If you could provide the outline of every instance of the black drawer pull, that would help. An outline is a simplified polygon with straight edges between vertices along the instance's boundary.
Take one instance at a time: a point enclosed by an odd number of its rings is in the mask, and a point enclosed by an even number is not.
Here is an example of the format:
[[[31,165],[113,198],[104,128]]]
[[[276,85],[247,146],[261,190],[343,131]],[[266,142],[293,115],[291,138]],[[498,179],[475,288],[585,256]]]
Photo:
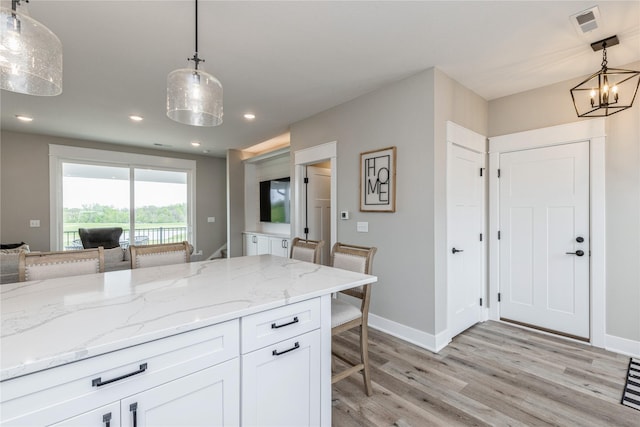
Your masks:
[[[138,406],[137,402],[131,404],[129,409],[132,415],[132,417],[133,427],[137,427],[137,412]]]
[[[106,381],[102,381],[101,377],[96,378],[92,380],[92,386],[98,387],[112,383],[144,372],[147,368],[147,362],[140,365],[138,370]]]
[[[112,416],[111,412],[108,413],[103,415],[103,422],[105,425],[105,427],[110,427]]]
[[[277,356],[282,355],[289,352],[294,350],[300,348],[299,342],[296,342],[292,348],[279,352],[277,350],[273,350],[272,353],[273,356]]]
[[[284,324],[278,325],[275,324],[277,323],[272,323],[271,326],[272,329],[275,329],[287,326],[293,324],[298,323],[299,321],[298,317],[296,315],[292,321]]]

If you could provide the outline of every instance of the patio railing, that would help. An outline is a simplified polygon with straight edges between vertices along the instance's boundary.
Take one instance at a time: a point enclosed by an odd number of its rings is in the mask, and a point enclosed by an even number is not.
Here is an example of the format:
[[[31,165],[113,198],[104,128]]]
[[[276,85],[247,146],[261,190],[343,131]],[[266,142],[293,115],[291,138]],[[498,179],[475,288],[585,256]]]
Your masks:
[[[187,226],[183,227],[164,227],[152,228],[136,229],[133,244],[138,245],[155,244],[179,242],[187,240]],[[82,249],[83,247],[77,231],[65,231],[63,234],[63,246],[65,250]],[[130,243],[130,230],[124,230],[120,240],[120,246],[124,247],[128,247]]]

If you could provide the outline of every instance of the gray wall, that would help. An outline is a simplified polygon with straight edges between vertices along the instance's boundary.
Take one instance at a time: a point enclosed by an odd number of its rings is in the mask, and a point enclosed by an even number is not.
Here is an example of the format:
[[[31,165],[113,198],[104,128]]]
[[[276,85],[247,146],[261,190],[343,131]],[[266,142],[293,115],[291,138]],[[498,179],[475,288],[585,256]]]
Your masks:
[[[3,243],[24,241],[29,243],[31,250],[50,251],[49,196],[49,144],[64,145],[196,160],[196,210],[197,250],[202,250],[205,259],[226,242],[227,215],[226,210],[226,170],[225,159],[155,150],[129,147],[119,145],[31,134],[3,131],[0,135],[0,238]],[[29,228],[29,219],[41,219],[41,228]],[[206,221],[209,215],[217,218],[213,224]]]
[[[487,114],[487,103],[437,70],[431,69],[385,87],[292,125],[291,130],[291,152],[337,140],[338,206],[333,209],[351,211],[351,219],[338,222],[338,240],[348,243],[377,246],[378,252],[374,261],[373,273],[380,278],[372,292],[371,313],[430,334],[438,333],[446,327],[446,269],[433,252],[446,249],[445,228],[438,230],[446,212],[442,212],[446,185],[444,178],[446,147],[446,120],[451,119],[480,133],[486,132]],[[397,164],[396,213],[359,212],[359,156],[361,152],[389,147],[397,146]],[[369,233],[356,233],[357,221],[369,221]]]
[[[634,107],[606,118],[607,137],[606,142],[606,252],[606,334],[636,341],[640,340],[640,250],[640,99],[636,99]],[[489,136],[495,136],[578,121],[568,90],[583,79],[571,80],[495,100],[489,102]],[[640,69],[640,61],[620,67],[628,69]]]

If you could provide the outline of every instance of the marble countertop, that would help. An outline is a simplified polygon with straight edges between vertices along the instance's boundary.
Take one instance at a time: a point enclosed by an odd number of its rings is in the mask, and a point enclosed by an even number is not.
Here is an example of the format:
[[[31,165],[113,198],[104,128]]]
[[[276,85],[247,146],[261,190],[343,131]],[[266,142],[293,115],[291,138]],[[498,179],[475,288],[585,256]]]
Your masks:
[[[247,315],[377,281],[376,277],[270,255],[260,255],[129,270],[3,285],[0,289],[1,330],[0,339],[0,380],[6,380],[41,370]]]

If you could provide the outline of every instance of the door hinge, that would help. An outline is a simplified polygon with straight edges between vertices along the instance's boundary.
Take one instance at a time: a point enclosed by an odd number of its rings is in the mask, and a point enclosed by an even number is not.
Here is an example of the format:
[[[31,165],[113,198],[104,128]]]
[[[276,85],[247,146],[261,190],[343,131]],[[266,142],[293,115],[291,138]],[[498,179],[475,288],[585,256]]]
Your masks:
[[[499,168],[497,171],[497,177],[500,178],[501,176],[501,171]]]
[[[306,227],[304,229],[304,234],[308,234],[309,233],[309,229],[310,228]]]
[[[501,233],[499,230],[497,236],[498,240],[502,239],[501,238]]]
[[[479,238],[480,241],[483,241],[483,235],[484,234],[480,233]]]
[[[498,292],[498,302],[502,301],[501,300],[501,294],[502,293]]]
[[[310,183],[309,182],[309,178],[307,177],[305,177],[303,182],[306,184]]]
[[[480,177],[483,177],[483,172],[485,168],[480,168]]]
[[[483,298],[480,298],[480,306],[483,306]]]

